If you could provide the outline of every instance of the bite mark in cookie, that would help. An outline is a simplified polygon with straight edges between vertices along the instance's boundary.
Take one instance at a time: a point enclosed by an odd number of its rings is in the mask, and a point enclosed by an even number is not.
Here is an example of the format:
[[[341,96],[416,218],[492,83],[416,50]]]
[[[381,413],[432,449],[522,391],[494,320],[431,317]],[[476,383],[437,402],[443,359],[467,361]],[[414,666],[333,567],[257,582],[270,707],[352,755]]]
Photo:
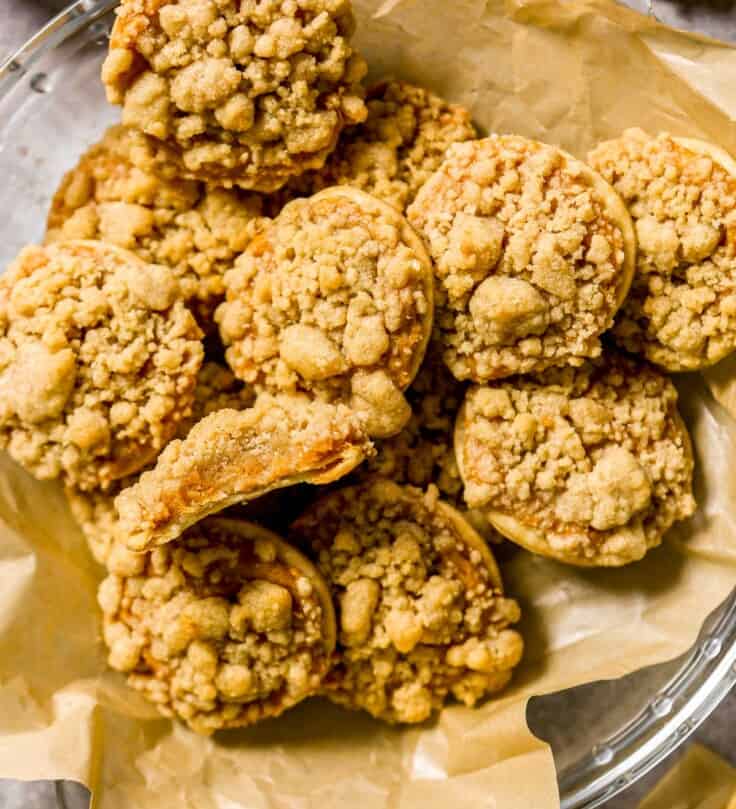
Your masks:
[[[692,492],[693,457],[689,434],[677,411],[677,393],[670,380],[651,366],[610,353],[577,369],[551,369],[535,377],[524,377],[470,389],[458,419],[455,446],[468,504],[483,511],[502,534],[532,551],[579,566],[619,566],[642,558],[649,549],[658,545],[671,525],[690,516],[696,508]]]
[[[702,141],[675,138],[665,133],[653,138],[640,129],[631,129],[618,138],[601,144],[588,155],[588,162],[611,183],[624,200],[635,223],[638,240],[637,268],[630,294],[615,324],[614,337],[623,348],[644,356],[670,371],[696,370],[715,363],[736,349],[736,163],[725,151]]]
[[[277,391],[303,390],[328,401],[345,401],[362,414],[369,434],[378,437],[395,434],[406,422],[410,412],[402,393],[416,375],[427,345],[433,318],[433,285],[431,265],[421,241],[398,211],[381,201],[351,187],[333,187],[305,200],[294,200],[250,246],[226,275],[227,298],[216,313],[229,365],[238,376],[262,390]]]
[[[521,617],[516,601],[504,597],[501,579],[490,549],[457,512],[440,501],[433,486],[426,493],[381,479],[368,484],[337,490],[320,499],[293,525],[292,538],[311,554],[332,592],[338,608],[338,661],[324,682],[324,693],[333,701],[391,722],[423,722],[451,696],[470,706],[505,686],[522,655],[523,641],[518,632],[510,628]]]
[[[174,540],[187,528],[207,516],[235,504],[254,500],[270,491],[300,483],[324,484],[335,481],[352,470],[373,451],[360,420],[347,407],[310,400],[306,395],[284,394],[280,396],[260,395],[253,408],[240,411],[223,410],[213,413],[193,427],[185,439],[171,442],[159,457],[155,467],[142,475],[137,483],[119,494],[116,504],[120,518],[120,529],[130,550],[140,551]]]
[[[191,410],[197,376],[203,357],[201,333],[181,299],[178,283],[168,268],[147,264],[128,251],[99,242],[73,241],[54,245],[25,248],[0,279],[0,445],[40,480],[63,477],[65,482],[84,490],[109,487],[112,482],[142,468],[166,445]]]
[[[183,299],[189,303],[203,328],[210,324],[214,310],[224,297],[224,273],[269,220],[261,215],[262,199],[258,194],[207,187],[193,180],[163,179],[135,165],[146,149],[141,134],[129,128],[114,126],[82,156],[77,166],[66,174],[54,197],[47,223],[46,243],[75,239],[96,239],[129,249],[145,261],[170,266],[179,281]]]
[[[256,525],[242,521],[209,519],[190,529],[177,543],[138,556],[138,568],[108,576],[100,585],[98,599],[104,616],[104,639],[109,649],[109,666],[126,674],[128,684],[151,701],[164,716],[180,718],[198,733],[209,734],[221,729],[245,726],[279,714],[317,691],[329,664],[336,636],[334,612],[327,587],[311,563],[277,536]]]
[[[157,173],[182,176],[267,192],[277,189],[290,177],[321,166],[336,144],[343,125],[362,121],[366,115],[360,84],[367,67],[350,45],[354,22],[350,0],[262,0],[254,3],[235,0],[123,0],[119,8],[102,74],[109,101],[123,106],[123,122],[152,137],[150,163]]]
[[[620,199],[609,185],[585,165],[559,149],[517,136],[505,135],[453,145],[441,167],[422,188],[408,212],[409,220],[423,236],[435,265],[437,305],[436,321],[444,347],[444,360],[457,379],[483,381],[565,365],[580,365],[585,358],[600,355],[600,334],[610,327],[630,285],[634,264],[635,240],[631,221]]]

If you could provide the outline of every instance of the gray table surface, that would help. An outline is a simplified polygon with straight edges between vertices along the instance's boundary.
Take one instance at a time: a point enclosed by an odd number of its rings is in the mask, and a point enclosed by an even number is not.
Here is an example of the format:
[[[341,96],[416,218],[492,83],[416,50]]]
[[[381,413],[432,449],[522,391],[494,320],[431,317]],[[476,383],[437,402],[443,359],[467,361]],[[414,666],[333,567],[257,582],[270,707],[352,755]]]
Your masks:
[[[736,42],[736,0],[706,0],[691,3],[687,0],[651,0],[652,10],[659,19],[671,25],[698,31],[727,40]],[[0,0],[0,62],[11,51],[20,44],[56,11],[66,5],[65,0]],[[704,744],[736,765],[736,692],[721,705],[710,719],[695,734],[694,741]],[[12,783],[0,781],[0,809],[56,809],[57,804],[53,788],[43,784],[20,788]],[[634,809],[640,800],[685,751],[681,749],[652,773],[623,794],[607,803],[604,809]],[[627,0],[627,4],[641,11],[647,11],[647,0]],[[574,722],[575,710],[571,703],[570,718]]]

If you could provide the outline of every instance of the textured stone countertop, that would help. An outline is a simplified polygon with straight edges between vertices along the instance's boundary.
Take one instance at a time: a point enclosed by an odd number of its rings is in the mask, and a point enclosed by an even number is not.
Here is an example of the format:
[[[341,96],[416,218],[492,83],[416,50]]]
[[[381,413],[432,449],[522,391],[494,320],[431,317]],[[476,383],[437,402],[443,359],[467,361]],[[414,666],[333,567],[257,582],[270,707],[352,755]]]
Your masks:
[[[652,0],[652,10],[660,20],[671,25],[706,33],[719,38],[736,42],[736,0]],[[15,47],[19,45],[57,10],[67,4],[63,0],[0,0],[0,62]],[[736,765],[736,693],[733,693],[695,735],[694,739],[708,746]],[[56,809],[57,805],[52,787],[42,785],[19,788],[13,784],[0,780],[0,809]],[[684,751],[680,751],[625,793],[607,803],[603,809],[635,809],[640,799]],[[647,11],[647,0],[627,0],[627,4],[641,11]],[[575,710],[571,700],[569,716],[574,722]]]

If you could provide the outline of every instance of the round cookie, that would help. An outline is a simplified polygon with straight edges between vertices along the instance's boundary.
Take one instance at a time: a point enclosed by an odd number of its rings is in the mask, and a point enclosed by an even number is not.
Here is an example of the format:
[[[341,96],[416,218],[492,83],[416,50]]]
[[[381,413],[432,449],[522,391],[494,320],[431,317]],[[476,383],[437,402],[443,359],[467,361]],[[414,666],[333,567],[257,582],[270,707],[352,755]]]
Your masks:
[[[524,377],[470,389],[458,418],[455,442],[456,457],[465,486],[465,498],[470,506],[481,510],[504,536],[534,552],[578,566],[619,566],[642,558],[648,550],[660,544],[663,536],[673,523],[691,516],[696,506],[692,492],[693,458],[689,434],[677,410],[677,393],[670,380],[653,367],[609,352],[579,368],[551,369],[535,377]]]
[[[382,201],[350,187],[332,187],[310,198],[289,203],[266,232],[254,240],[225,277],[227,297],[216,313],[229,365],[238,376],[262,390],[304,390],[329,401],[346,401],[364,417],[369,435],[382,437],[397,433],[411,414],[402,393],[418,372],[432,327],[433,283],[430,261],[418,237],[398,211]]]
[[[601,144],[588,155],[588,162],[614,186],[625,202],[634,221],[638,242],[637,269],[629,296],[614,326],[614,338],[627,350],[641,354],[669,371],[694,370],[710,366],[736,349],[736,162],[723,150],[708,143],[661,134],[652,138],[640,129],[630,129],[619,138]]]
[[[366,114],[360,83],[367,69],[364,62],[349,44],[355,26],[350,0],[268,0],[256,3],[237,0],[122,0],[102,72],[109,102],[123,106],[123,122],[151,136],[147,163],[159,174],[200,179],[218,184],[268,192],[278,189],[290,177],[321,166],[334,148],[344,125],[363,121]]]
[[[207,187],[195,181],[177,179],[165,180],[134,165],[134,156],[141,151],[141,134],[123,126],[113,126],[82,157],[76,167],[66,174],[53,199],[47,223],[46,243],[74,239],[96,239],[129,249],[145,261],[170,266],[180,283],[183,299],[189,301],[203,328],[211,321],[214,309],[224,296],[223,274],[252,239],[269,221],[261,215],[262,199],[258,194]]]
[[[219,410],[196,424],[184,439],[171,442],[160,455],[154,468],[142,474],[137,483],[121,493],[116,500],[122,538],[131,550],[142,551],[174,540],[187,528],[205,517],[233,505],[254,500],[271,491],[301,483],[324,484],[332,482],[347,474],[374,451],[360,420],[348,407],[314,400],[303,394],[284,394],[277,396],[261,394],[253,407],[245,410]]]
[[[138,568],[123,575],[111,574],[101,583],[98,598],[104,617],[104,639],[109,649],[108,662],[113,669],[126,673],[128,684],[151,701],[164,716],[180,718],[198,733],[209,734],[221,729],[246,726],[281,713],[319,690],[335,644],[335,618],[329,592],[313,565],[300,553],[268,530],[244,521],[209,519],[191,528],[176,544],[138,556]]]
[[[98,242],[72,241],[54,245],[25,248],[0,279],[0,446],[40,480],[63,477],[66,483],[83,490],[109,487],[113,481],[134,473],[153,459],[172,437],[191,410],[197,376],[203,356],[200,330],[180,298],[178,283],[169,269],[145,263],[128,251]]]
[[[345,130],[338,147],[330,156],[322,169],[307,172],[291,180],[276,196],[272,205],[276,212],[287,202],[298,197],[309,196],[331,185],[350,185],[378,197],[402,211],[412,202],[420,188],[440,166],[448,149],[453,143],[471,140],[478,137],[469,112],[461,106],[452,104],[424,88],[400,81],[385,80],[369,89],[366,101],[368,112],[365,122]]]
[[[455,510],[439,501],[434,486],[425,493],[383,480],[335,491],[318,500],[293,526],[292,538],[312,555],[333,594],[338,610],[338,660],[324,682],[323,691],[331,700],[391,722],[423,722],[451,696],[470,706],[507,685],[522,655],[523,641],[518,632],[509,628],[521,617],[517,601],[503,597],[501,577],[490,549]]]
[[[121,564],[126,564],[131,553],[123,547],[120,536],[118,518],[114,503],[119,493],[137,482],[139,475],[133,475],[114,482],[108,491],[95,490],[84,492],[68,486],[65,491],[71,511],[85,538],[92,555],[99,564],[107,567],[110,572],[117,572]],[[198,375],[191,415],[180,422],[177,437],[184,438],[192,426],[208,415],[222,409],[243,409],[253,405],[255,397],[252,390],[236,379],[228,369],[215,362],[205,362]]]
[[[441,167],[422,188],[408,212],[409,220],[424,238],[435,265],[437,306],[436,321],[445,349],[444,359],[455,377],[479,382],[565,365],[578,365],[601,352],[599,336],[609,327],[629,288],[634,268],[635,240],[630,218],[615,191],[587,166],[558,148],[512,135],[495,135],[490,138],[453,145]]]

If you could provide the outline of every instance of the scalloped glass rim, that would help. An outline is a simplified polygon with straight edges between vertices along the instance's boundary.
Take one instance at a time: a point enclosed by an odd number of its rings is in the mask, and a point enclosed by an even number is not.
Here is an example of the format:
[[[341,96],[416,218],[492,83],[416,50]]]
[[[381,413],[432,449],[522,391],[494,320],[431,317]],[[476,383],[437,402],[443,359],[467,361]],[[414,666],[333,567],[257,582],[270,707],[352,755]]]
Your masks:
[[[594,809],[625,789],[647,773],[680,746],[713,711],[736,684],[736,589],[729,599],[707,622],[697,642],[684,658],[678,671],[652,698],[649,705],[614,734],[602,740],[586,754],[558,774],[562,809]],[[74,35],[109,14],[117,4],[117,0],[77,0],[40,30],[0,66],[0,103],[45,53],[57,47]],[[60,806],[68,805],[64,799],[65,789],[61,786],[57,790]]]

